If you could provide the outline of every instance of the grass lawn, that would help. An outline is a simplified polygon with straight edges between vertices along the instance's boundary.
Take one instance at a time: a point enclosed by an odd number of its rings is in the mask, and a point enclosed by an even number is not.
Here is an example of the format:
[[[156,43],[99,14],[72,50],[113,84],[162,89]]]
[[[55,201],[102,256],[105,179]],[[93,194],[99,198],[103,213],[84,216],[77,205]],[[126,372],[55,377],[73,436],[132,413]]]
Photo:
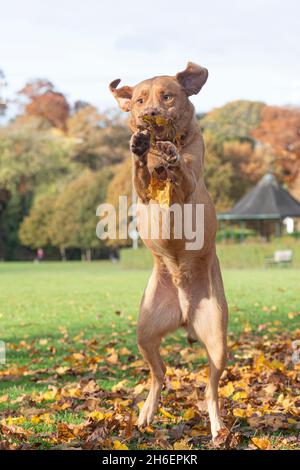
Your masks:
[[[0,339],[6,342],[6,364],[0,365],[0,418],[2,425],[0,439],[7,448],[29,447],[44,448],[76,446],[84,439],[86,448],[97,448],[96,441],[104,447],[154,448],[162,447],[156,430],[163,428],[166,432],[183,421],[195,431],[181,435],[177,445],[207,448],[207,423],[200,431],[195,424],[199,411],[191,411],[189,421],[168,411],[168,401],[153,426],[141,435],[132,429],[139,403],[145,396],[147,369],[143,364],[137,350],[135,335],[138,305],[149,274],[149,270],[126,270],[118,265],[107,262],[79,263],[75,262],[59,263],[54,262],[37,264],[25,263],[0,263]],[[265,366],[278,373],[293,374],[291,362],[283,357],[284,352],[290,357],[291,351],[290,341],[299,335],[300,289],[300,270],[275,268],[266,270],[224,270],[224,281],[230,309],[229,337],[231,346],[229,362],[233,366],[238,360],[241,368],[246,367],[250,350],[255,357],[261,350],[270,352],[270,358],[280,355],[277,367],[266,360]],[[182,380],[190,382],[190,374],[205,370],[205,357],[201,347],[188,348],[184,331],[180,331],[163,342],[163,352],[170,367],[170,381],[166,388],[172,394],[181,386],[175,385],[173,390],[170,384],[180,370],[186,374]],[[256,426],[259,439],[271,438],[267,446],[286,448],[295,445],[294,400],[289,409],[284,405],[291,426],[264,427]],[[93,436],[105,422],[110,429],[113,440],[106,435],[89,440],[84,433],[87,428]],[[289,392],[274,388],[274,396],[281,397]],[[177,441],[168,435],[162,442],[172,444]],[[235,416],[243,422],[247,417],[238,411]],[[133,413],[129,419],[124,410],[129,408]],[[124,418],[122,425],[116,424],[123,412]],[[246,353],[241,338],[250,346]],[[273,336],[278,347],[275,352],[272,343]],[[240,406],[243,411],[246,400],[245,395]],[[224,402],[232,397],[224,392]],[[192,405],[185,403],[182,408],[191,409]],[[246,436],[253,431],[245,427]],[[225,376],[224,388],[230,382]],[[139,383],[141,393],[136,387]],[[180,369],[173,370],[174,365]]]

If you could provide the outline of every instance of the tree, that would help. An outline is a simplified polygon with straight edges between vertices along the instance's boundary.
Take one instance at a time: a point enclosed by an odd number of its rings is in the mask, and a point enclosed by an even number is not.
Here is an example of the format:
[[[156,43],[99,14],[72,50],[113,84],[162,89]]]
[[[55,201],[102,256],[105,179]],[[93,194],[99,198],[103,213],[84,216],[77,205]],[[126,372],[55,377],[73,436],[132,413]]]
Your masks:
[[[0,228],[2,249],[1,258],[8,260],[17,259],[20,246],[20,240],[18,234],[18,230],[24,216],[28,212],[31,202],[31,194],[22,194],[14,188],[10,190],[9,197],[7,200],[1,213],[0,222]]]
[[[225,140],[248,140],[253,141],[252,130],[259,125],[261,118],[261,110],[263,106],[263,103],[243,100],[229,102],[222,107],[217,108],[208,113],[204,118],[200,119],[200,124],[203,129],[210,132],[213,135],[221,142]]]
[[[16,255],[20,242],[18,233],[20,225],[28,213],[33,199],[39,194],[46,194],[51,186],[58,189],[62,187],[68,179],[72,177],[73,167],[69,159],[69,143],[62,135],[57,135],[50,130],[37,130],[31,121],[22,126],[15,122],[4,128],[0,128],[0,202],[1,206],[0,215],[1,250],[5,258],[11,259]]]
[[[69,118],[67,123],[68,129],[68,135],[76,144],[72,156],[73,161],[78,163],[93,170],[99,170],[108,165],[119,163],[124,160],[128,153],[129,131],[120,118],[106,114],[100,114],[95,107],[89,105],[85,105]]]
[[[97,239],[95,231],[97,222],[96,215],[96,210],[99,204],[105,201],[109,182],[112,176],[112,172],[110,167],[99,172],[94,172],[87,170],[80,176],[70,183],[61,193],[56,200],[54,207],[54,211],[49,230],[51,234],[51,239],[52,245],[57,246],[64,257],[65,249],[78,247],[85,251],[89,260],[92,249],[104,244]]]
[[[111,180],[108,187],[107,196],[107,202],[111,204],[115,207],[117,215],[117,231],[119,228],[119,196],[126,196],[127,200],[128,208],[132,202],[132,192],[133,188],[132,175],[132,160],[130,155],[128,151],[128,157],[119,165],[114,168],[114,175]],[[118,246],[122,245],[125,246],[129,244],[129,237],[125,240],[118,240],[117,244]],[[125,220],[123,218],[123,223],[127,225],[129,219],[127,214],[124,214]],[[108,241],[108,244],[112,245],[116,245],[116,241]]]
[[[37,79],[27,83],[23,89],[19,91],[19,94],[25,97],[27,101],[25,105],[25,115],[39,117],[44,122],[48,123],[48,125],[64,130],[66,130],[66,122],[70,112],[70,107],[65,97],[62,93],[55,91],[54,85],[50,81],[43,79]]]
[[[38,195],[35,199],[28,215],[24,219],[19,230],[19,238],[23,245],[33,248],[46,247],[51,245],[51,226],[55,202],[57,196],[55,194]]]
[[[222,145],[218,144],[211,133],[208,131],[204,133],[205,147],[206,147],[205,154],[205,181],[210,194],[215,204],[218,211],[222,211],[229,208],[232,204],[232,200],[230,196],[231,183],[233,176],[232,167],[229,161],[226,162],[223,158]]]
[[[54,182],[60,177],[63,177],[73,170],[69,157],[71,143],[61,135],[54,133],[51,129],[45,130],[38,130],[31,121],[26,124],[20,125],[16,122],[0,130],[0,187],[8,190],[15,188],[23,193],[30,191],[36,191],[40,186]]]
[[[300,109],[269,106],[263,106],[261,113],[261,118],[260,125],[255,128],[252,132],[253,137],[271,148],[273,152],[273,167],[278,176],[290,186],[295,187],[300,175]]]

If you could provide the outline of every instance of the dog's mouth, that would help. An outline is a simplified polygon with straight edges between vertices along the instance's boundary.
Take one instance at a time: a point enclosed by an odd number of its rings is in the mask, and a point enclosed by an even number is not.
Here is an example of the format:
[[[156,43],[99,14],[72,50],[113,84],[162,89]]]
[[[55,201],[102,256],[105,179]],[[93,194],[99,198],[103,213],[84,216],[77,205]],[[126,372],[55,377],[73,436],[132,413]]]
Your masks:
[[[138,128],[142,130],[148,130],[150,134],[151,143],[154,144],[158,140],[166,140],[174,142],[177,133],[174,119],[166,118],[159,116],[145,115],[140,118],[141,123],[139,124]]]

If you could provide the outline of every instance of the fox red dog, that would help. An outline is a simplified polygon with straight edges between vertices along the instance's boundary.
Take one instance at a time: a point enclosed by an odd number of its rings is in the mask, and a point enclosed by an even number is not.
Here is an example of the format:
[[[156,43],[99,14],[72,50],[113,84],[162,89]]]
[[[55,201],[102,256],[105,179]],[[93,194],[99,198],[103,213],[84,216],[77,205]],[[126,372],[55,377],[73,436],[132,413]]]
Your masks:
[[[168,178],[172,183],[171,204],[202,204],[204,208],[204,242],[202,248],[195,250],[188,250],[184,239],[154,240],[144,238],[144,242],[153,254],[154,260],[153,270],[141,302],[138,326],[138,346],[149,366],[151,374],[151,384],[149,394],[139,416],[139,426],[149,425],[157,410],[166,369],[159,352],[162,337],[182,326],[187,329],[189,340],[200,340],[206,349],[210,367],[209,379],[206,391],[207,406],[210,418],[212,435],[214,439],[223,426],[218,403],[218,384],[226,362],[226,346],[228,311],[218,259],[216,254],[215,239],[217,224],[214,206],[205,186],[203,173],[204,157],[204,143],[189,96],[198,94],[208,78],[208,70],[189,61],[186,69],[175,76],[160,76],[145,80],[133,87],[128,86],[118,87],[120,80],[111,82],[110,89],[123,111],[130,113],[130,126],[132,133],[130,144],[133,160],[134,175],[133,182],[140,204],[147,209],[156,203],[149,194],[149,186],[153,178],[159,180]],[[146,224],[145,211],[140,211],[138,218],[138,226],[142,227]],[[145,123],[150,117],[153,124],[150,130]],[[171,122],[173,133],[164,125]]]

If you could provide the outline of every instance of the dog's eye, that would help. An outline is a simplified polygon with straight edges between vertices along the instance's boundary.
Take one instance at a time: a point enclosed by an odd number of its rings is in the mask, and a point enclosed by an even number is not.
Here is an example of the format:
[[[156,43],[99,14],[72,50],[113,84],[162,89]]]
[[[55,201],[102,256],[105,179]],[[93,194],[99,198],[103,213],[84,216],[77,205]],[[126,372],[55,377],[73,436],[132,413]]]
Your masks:
[[[144,103],[142,102],[144,102],[142,98],[138,98],[140,99],[137,99],[137,103],[142,104]]]
[[[170,100],[170,98],[171,100],[173,96],[170,94],[166,94],[168,93],[164,94],[163,95],[163,99],[166,101]]]

